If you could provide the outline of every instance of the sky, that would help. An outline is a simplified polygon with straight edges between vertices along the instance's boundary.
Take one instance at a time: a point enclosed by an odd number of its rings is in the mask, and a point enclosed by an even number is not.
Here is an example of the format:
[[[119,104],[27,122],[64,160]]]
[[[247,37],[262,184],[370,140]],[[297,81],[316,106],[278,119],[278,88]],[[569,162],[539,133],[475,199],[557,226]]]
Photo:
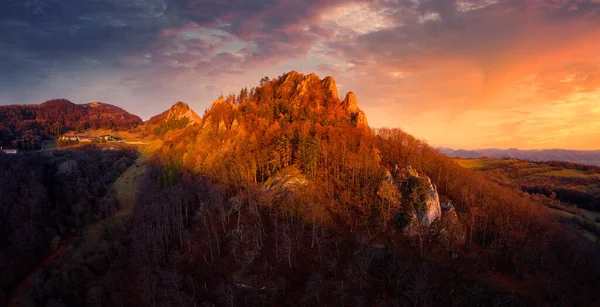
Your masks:
[[[239,93],[240,88],[256,86],[263,76],[276,77],[291,70],[334,77],[341,96],[350,90],[355,93],[372,127],[398,127],[435,146],[470,149],[490,147],[532,149],[547,148],[600,149],[600,0],[374,0],[362,1],[340,0],[85,0],[1,0],[0,5],[0,104],[37,104],[53,98],[65,98],[77,103],[99,101],[119,106],[146,119],[164,110],[177,101],[185,101],[201,115],[220,94]]]

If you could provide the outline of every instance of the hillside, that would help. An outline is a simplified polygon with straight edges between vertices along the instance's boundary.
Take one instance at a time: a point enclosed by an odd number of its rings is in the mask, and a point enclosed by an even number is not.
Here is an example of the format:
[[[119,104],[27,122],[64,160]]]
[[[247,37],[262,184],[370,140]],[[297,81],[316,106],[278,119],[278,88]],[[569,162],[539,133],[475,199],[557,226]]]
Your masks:
[[[132,244],[139,253],[131,255],[142,266],[122,274],[137,276],[136,283],[145,282],[139,292],[156,294],[131,298],[149,305],[156,303],[189,305],[199,301],[220,305],[254,304],[283,305],[340,305],[378,302],[383,305],[539,305],[573,303],[587,305],[598,301],[598,250],[558,224],[546,208],[518,192],[461,167],[423,142],[397,129],[371,130],[354,94],[350,93],[340,100],[334,79],[290,72],[274,79],[263,78],[259,86],[215,101],[202,117],[202,123],[165,138],[165,145],[156,152],[153,165],[145,182],[145,193],[136,200],[132,229]],[[161,272],[167,272],[181,282],[170,284]],[[170,226],[160,229],[152,228],[156,223]],[[576,264],[568,261],[574,257],[583,261]]]
[[[57,259],[39,269],[21,300],[42,307],[60,302],[69,306],[192,306],[196,305],[343,306],[347,305],[416,306],[500,306],[597,305],[600,300],[600,249],[554,218],[549,209],[538,200],[491,177],[463,167],[434,148],[399,129],[371,129],[353,91],[340,98],[334,78],[291,72],[272,79],[264,77],[255,88],[242,88],[239,94],[218,98],[200,119],[182,102],[145,123],[149,138],[160,137],[161,145],[141,170],[135,164],[122,174],[126,165],[119,166],[120,179],[111,176],[118,196],[126,192],[127,205],[117,212],[112,205],[96,226],[86,227]],[[75,206],[67,216],[78,216],[79,209]],[[131,212],[129,205],[133,192],[137,191]]]
[[[65,132],[74,130],[97,129],[108,129],[123,130],[133,128],[143,122],[139,117],[113,105],[96,102],[78,105],[64,99],[58,99],[45,102],[39,105],[16,105],[0,106],[0,146],[10,146],[25,149],[35,149],[39,147],[42,141]]]
[[[495,148],[471,150],[458,150],[447,148],[439,148],[440,151],[450,157],[471,158],[480,158],[484,157],[497,158],[513,158],[540,162],[547,161],[565,161],[584,164],[600,166],[600,150],[577,150],[555,149],[529,150],[521,150],[513,148],[509,149],[495,149]]]

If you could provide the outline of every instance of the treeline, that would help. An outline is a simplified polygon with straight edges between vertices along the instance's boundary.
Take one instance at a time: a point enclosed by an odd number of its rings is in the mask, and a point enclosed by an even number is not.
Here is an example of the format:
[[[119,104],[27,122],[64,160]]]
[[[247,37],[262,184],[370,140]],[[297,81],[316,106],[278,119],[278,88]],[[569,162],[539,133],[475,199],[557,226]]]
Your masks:
[[[600,194],[599,197],[588,192],[566,187],[563,187],[559,185],[522,185],[521,188],[524,192],[540,194],[557,199],[563,203],[594,211],[600,211]]]
[[[600,166],[582,164],[573,162],[563,161],[556,161],[550,160],[552,161],[548,161],[540,162],[554,167],[559,167],[569,169],[573,169],[582,171],[587,172],[591,174],[600,174]]]
[[[1,302],[28,273],[48,254],[54,251],[60,243],[76,234],[74,231],[82,226],[109,216],[119,208],[115,199],[106,192],[114,181],[134,160],[135,152],[123,150],[115,151],[101,151],[91,146],[77,150],[51,151],[10,155],[0,154],[0,298]]]

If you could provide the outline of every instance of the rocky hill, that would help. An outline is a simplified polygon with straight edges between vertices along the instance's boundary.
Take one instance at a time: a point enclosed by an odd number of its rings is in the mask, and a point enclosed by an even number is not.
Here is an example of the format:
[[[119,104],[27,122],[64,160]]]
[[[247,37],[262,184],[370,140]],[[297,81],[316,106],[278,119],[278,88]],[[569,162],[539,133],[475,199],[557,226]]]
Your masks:
[[[181,218],[181,201],[154,203],[154,214],[142,209],[151,200],[178,197],[167,191],[189,191],[191,210],[197,217],[188,235],[196,242],[204,242],[201,248],[172,239],[177,253],[205,253],[205,260],[189,257],[190,265],[184,269],[166,266],[182,274],[192,272],[205,276],[229,276],[206,287],[203,298],[218,305],[226,294],[228,302],[244,304],[243,297],[254,303],[267,301],[274,305],[298,302],[311,305],[333,305],[349,298],[357,302],[371,302],[381,298],[383,305],[410,300],[415,305],[508,305],[544,305],[551,301],[554,290],[546,284],[549,279],[560,286],[566,298],[575,299],[580,293],[597,289],[598,283],[585,283],[592,275],[579,265],[571,266],[562,255],[555,254],[553,246],[570,245],[567,249],[584,257],[588,265],[594,261],[578,239],[560,225],[534,200],[461,167],[432,147],[397,129],[371,129],[354,93],[349,92],[341,100],[333,77],[320,78],[313,74],[305,75],[292,71],[273,79],[263,78],[257,87],[217,99],[205,113],[201,123],[164,139],[164,146],[156,153],[155,178],[149,190],[160,191],[141,199],[138,224],[140,245],[161,255],[170,252],[158,243],[144,243],[143,229],[148,229],[152,220],[165,218],[164,212],[177,209],[169,216],[176,225]],[[201,178],[209,197],[200,195],[191,178]],[[179,230],[165,229],[155,237],[178,237]],[[584,305],[596,295],[576,298]],[[147,271],[157,269],[154,263],[145,263]],[[540,295],[528,289],[543,289]],[[160,283],[160,277],[152,276],[154,282]],[[193,206],[195,197],[203,200]]]
[[[161,137],[171,130],[177,130],[184,129],[193,125],[202,123],[202,118],[186,104],[182,102],[177,102],[169,109],[158,115],[154,116],[144,123],[144,128],[146,133],[155,135]]]
[[[26,149],[32,149],[38,146],[45,139],[73,130],[98,129],[110,129],[123,130],[132,128],[142,123],[141,119],[116,106],[98,102],[94,102],[86,104],[76,104],[64,99],[58,99],[45,102],[39,105],[16,105],[0,106],[0,145],[5,146],[14,146]]]

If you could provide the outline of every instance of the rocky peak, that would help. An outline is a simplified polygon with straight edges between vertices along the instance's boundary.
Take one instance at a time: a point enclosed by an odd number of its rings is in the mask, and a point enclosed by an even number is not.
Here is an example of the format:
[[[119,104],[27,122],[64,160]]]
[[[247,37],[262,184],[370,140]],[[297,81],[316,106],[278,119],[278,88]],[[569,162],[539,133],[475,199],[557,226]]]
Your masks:
[[[312,83],[319,83],[321,82],[320,78],[313,73],[310,74],[305,76],[304,76],[300,74],[300,78],[296,79],[298,83],[296,89],[298,92],[298,97],[301,97],[305,95],[308,91]]]
[[[358,106],[358,100],[355,94],[351,91],[349,92],[348,92],[344,100],[343,101],[342,105],[347,112],[351,113],[355,113],[359,111]]]
[[[322,81],[323,86],[325,89],[330,98],[339,99],[339,94],[337,88],[336,83],[334,78],[330,76],[326,76]]]
[[[356,125],[356,127],[363,128],[369,128],[369,127],[366,114],[363,111],[359,110],[354,116]]]
[[[186,127],[201,122],[201,118],[185,103],[181,102],[177,102],[168,109],[160,114],[153,117],[148,120],[147,124],[152,125],[159,125],[171,121],[177,121],[181,120],[185,118],[188,120],[186,125]]]
[[[319,90],[317,91],[322,91],[327,99],[333,99],[339,101],[339,95],[336,83],[334,78],[330,76],[320,79],[320,77],[313,73],[306,75],[304,75],[295,71],[292,71],[285,74],[277,80],[274,81],[279,84],[278,89],[282,97],[288,97],[293,99],[297,99],[302,97],[310,91]]]
[[[181,102],[177,102],[169,109],[166,120],[179,120],[185,118],[189,119],[189,125],[200,122],[201,118],[185,103]]]

